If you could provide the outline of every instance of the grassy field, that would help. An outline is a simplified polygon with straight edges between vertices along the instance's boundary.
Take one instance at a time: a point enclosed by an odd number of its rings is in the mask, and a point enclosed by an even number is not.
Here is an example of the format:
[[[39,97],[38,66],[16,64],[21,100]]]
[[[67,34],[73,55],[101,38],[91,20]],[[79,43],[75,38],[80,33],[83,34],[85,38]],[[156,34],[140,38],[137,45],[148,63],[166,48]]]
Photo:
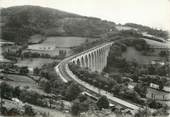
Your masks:
[[[64,113],[64,112],[52,109],[40,107],[39,106],[31,105],[35,111],[40,113],[44,113],[48,116],[46,117],[74,117],[72,116],[71,115],[70,113]]]
[[[57,48],[58,47],[72,47],[80,45],[87,41],[90,42],[99,38],[95,38],[81,37],[75,37],[71,36],[67,37],[56,36],[54,37],[47,37],[47,39],[45,41],[44,40],[42,44],[48,44],[52,45],[55,44]]]
[[[34,44],[35,43],[39,43],[45,39],[46,38],[41,35],[37,35],[39,34],[31,36],[29,40],[27,41],[30,43]]]
[[[52,45],[55,44],[57,48],[58,47],[70,47],[77,46],[83,43],[87,40],[87,38],[81,37],[61,37],[55,36],[57,37],[47,37],[47,38],[44,42],[43,40],[43,44],[48,44]]]
[[[4,74],[5,78],[6,79],[0,81],[3,81],[9,84],[14,87],[18,86],[25,87],[31,87],[33,89],[37,89],[37,86],[35,81],[30,78],[26,76],[18,75],[8,74]]]
[[[47,94],[41,89],[40,88],[35,81],[30,78],[31,77],[21,75],[9,74],[5,74],[5,77],[7,77],[3,80],[0,79],[1,83],[2,81],[5,82],[14,87],[19,86],[22,88],[27,88],[29,90],[34,91],[40,94],[45,95]]]
[[[26,59],[18,61],[16,65],[21,66],[28,66],[29,70],[33,70],[33,68],[38,67],[39,68],[44,64],[50,63],[54,61],[55,60],[50,59],[38,58],[34,58],[32,59]],[[59,60],[58,61],[59,63]]]
[[[144,64],[148,64],[151,63],[152,60],[160,60],[161,58],[159,56],[159,51],[160,53],[161,49],[155,49],[154,52],[151,53],[156,56],[145,56],[141,54],[143,53],[139,53],[141,52],[135,50],[134,48],[130,47],[128,47],[126,52],[122,54],[125,59],[126,57],[126,60],[131,61],[135,61],[139,63],[140,65],[140,63]],[[164,43],[152,40],[146,39],[144,39],[148,44],[152,46],[161,47],[170,48],[170,42]]]
[[[127,59],[125,60],[131,61],[135,61],[140,64],[142,63],[143,64],[147,64],[151,63],[152,60],[156,60],[160,58],[157,56],[145,56],[143,55],[139,52],[133,48],[132,47],[128,47],[126,52],[125,52],[121,55],[125,58]]]
[[[71,48],[74,47],[82,45],[84,43],[88,42],[92,42],[99,39],[100,38],[95,38],[81,37],[65,36],[67,37],[55,36],[53,37],[48,37],[42,42],[38,44],[33,44],[28,46],[29,51],[34,52],[43,53],[50,54],[48,55],[54,56],[59,55],[59,52],[64,50],[65,52],[66,50],[66,56],[68,56],[72,54]],[[47,49],[51,48],[50,49],[50,50]]]
[[[170,48],[170,42],[167,41],[166,43],[156,41],[143,38],[149,45],[152,45],[160,47]]]
[[[30,104],[29,103],[30,107],[31,105],[32,107],[37,114],[36,113],[35,117],[42,117],[43,114],[45,117],[73,117],[70,113],[66,113],[53,109],[51,109],[43,107],[37,106]],[[10,100],[4,99],[2,100],[5,102],[4,105],[6,107],[9,109],[14,108],[18,108],[16,109],[23,110],[24,108],[22,106],[15,102]],[[27,115],[21,116],[17,115],[19,116],[1,116],[0,114],[0,117],[31,117],[29,116],[25,116]]]

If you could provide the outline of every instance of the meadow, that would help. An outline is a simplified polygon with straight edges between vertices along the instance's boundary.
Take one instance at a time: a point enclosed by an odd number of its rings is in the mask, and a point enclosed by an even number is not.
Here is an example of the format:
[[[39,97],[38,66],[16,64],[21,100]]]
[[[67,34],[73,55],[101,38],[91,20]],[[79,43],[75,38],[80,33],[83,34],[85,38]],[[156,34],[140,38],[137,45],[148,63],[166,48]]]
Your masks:
[[[133,48],[134,47],[128,47],[126,51],[127,52],[122,53],[123,58],[124,58],[128,61],[135,61],[140,64],[142,63],[143,64],[150,64],[151,62],[151,61],[160,59],[160,57],[158,56],[146,56],[141,53]]]
[[[31,59],[27,59],[21,60],[16,63],[16,65],[21,66],[28,66],[29,71],[30,70],[34,70],[32,69],[36,67],[40,68],[41,66],[45,64],[51,63],[55,60],[50,59],[40,58],[33,58]]]

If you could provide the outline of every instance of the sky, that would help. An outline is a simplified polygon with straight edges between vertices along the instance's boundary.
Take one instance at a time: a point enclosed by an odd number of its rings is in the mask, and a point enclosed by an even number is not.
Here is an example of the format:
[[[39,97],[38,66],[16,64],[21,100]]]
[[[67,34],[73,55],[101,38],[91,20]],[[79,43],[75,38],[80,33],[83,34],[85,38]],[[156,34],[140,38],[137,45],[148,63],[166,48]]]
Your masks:
[[[40,6],[53,8],[65,11],[82,15],[87,16],[97,17],[102,19],[105,20],[112,21],[116,23],[120,23],[123,24],[129,22],[145,25],[155,28],[162,29],[170,31],[170,0],[0,0],[0,7],[6,7],[24,5],[36,5]]]

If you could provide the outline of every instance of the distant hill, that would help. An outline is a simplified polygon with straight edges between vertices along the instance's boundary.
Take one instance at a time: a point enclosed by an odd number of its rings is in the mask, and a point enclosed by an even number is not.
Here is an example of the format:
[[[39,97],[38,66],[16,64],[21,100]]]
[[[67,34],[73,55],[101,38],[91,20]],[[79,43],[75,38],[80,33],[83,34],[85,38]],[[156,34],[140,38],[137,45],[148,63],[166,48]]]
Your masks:
[[[140,24],[131,23],[127,23],[123,26],[127,26],[138,29],[138,31],[146,32],[151,35],[152,35],[166,39],[168,39],[168,32],[163,30],[154,29],[147,26],[140,25]]]
[[[82,16],[75,14],[69,13],[54,9],[36,6],[18,6],[14,7],[11,7],[2,9],[2,22],[4,22],[4,24],[2,28],[2,38],[9,41],[18,42],[27,42],[30,36],[34,35],[35,34],[41,34],[47,36],[52,36],[57,35],[66,36],[64,35],[71,36],[78,36],[93,37],[97,37],[111,29],[115,29],[115,23],[113,22],[104,21],[98,18],[88,17]]]
[[[114,22],[110,22],[105,20],[98,19],[100,18],[88,17],[79,15],[58,10],[50,8],[35,6],[25,5],[27,6],[18,6],[6,8],[3,8],[1,14],[2,12],[2,21],[0,21],[0,25],[2,26],[2,38],[5,40],[19,43],[24,44],[22,43],[27,43],[30,38],[30,36],[37,34],[43,35],[46,36],[71,36],[92,37],[101,37],[101,35],[106,34],[107,36],[106,32],[113,33],[117,32],[116,25]],[[132,28],[138,29],[138,32],[146,32],[149,34],[154,35],[166,39],[168,38],[168,34],[166,31],[154,29],[147,26],[132,23],[128,23],[124,25],[121,26],[133,27]]]

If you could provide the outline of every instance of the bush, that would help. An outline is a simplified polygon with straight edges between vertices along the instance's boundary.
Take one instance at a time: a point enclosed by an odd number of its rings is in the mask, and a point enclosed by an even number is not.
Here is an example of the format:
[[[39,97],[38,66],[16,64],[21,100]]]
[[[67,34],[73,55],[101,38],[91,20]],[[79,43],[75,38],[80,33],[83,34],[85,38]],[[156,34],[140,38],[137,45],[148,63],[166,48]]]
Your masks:
[[[78,102],[74,102],[71,108],[71,113],[74,115],[78,115],[80,113],[80,109],[79,104]]]
[[[87,101],[87,100],[80,102],[80,100],[75,100],[77,101],[74,101],[72,106],[71,109],[71,113],[74,115],[79,115],[79,113],[88,111],[89,109],[89,105]]]
[[[72,83],[66,90],[65,94],[66,100],[72,101],[73,100],[77,98],[81,91],[80,87],[76,84]]]
[[[164,106],[160,103],[153,100],[153,102],[152,100],[149,104],[149,107],[155,109],[159,109],[163,107]]]
[[[109,102],[106,96],[102,96],[97,102],[97,105],[100,110],[103,108],[105,109],[109,108]]]
[[[9,99],[11,99],[13,96],[13,89],[14,91],[13,87],[8,84],[4,82],[3,81],[0,85],[1,93],[0,91],[2,98]]]
[[[33,110],[32,106],[28,105],[26,105],[24,106],[25,110],[25,114],[30,116],[34,116],[35,114],[34,110]]]

